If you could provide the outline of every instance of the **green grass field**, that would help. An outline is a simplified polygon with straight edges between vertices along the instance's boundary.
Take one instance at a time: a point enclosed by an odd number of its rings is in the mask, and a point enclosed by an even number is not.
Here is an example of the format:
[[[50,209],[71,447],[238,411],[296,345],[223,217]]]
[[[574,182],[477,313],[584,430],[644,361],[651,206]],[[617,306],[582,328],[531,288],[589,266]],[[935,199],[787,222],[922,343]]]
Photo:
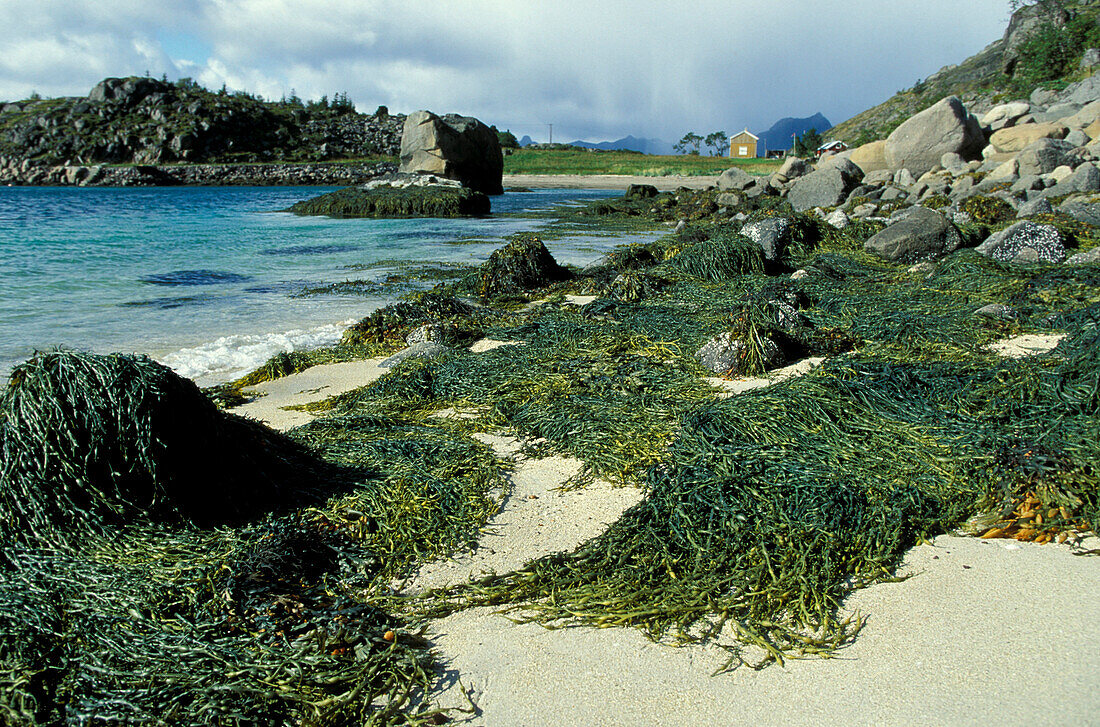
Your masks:
[[[762,175],[770,174],[780,166],[782,160],[749,159],[736,161],[725,157],[686,155],[667,156],[649,155],[625,151],[590,151],[582,149],[515,149],[504,157],[504,174],[578,174],[583,175],[606,174],[648,176],[685,175],[691,176],[719,174],[732,166],[738,166],[753,174]]]

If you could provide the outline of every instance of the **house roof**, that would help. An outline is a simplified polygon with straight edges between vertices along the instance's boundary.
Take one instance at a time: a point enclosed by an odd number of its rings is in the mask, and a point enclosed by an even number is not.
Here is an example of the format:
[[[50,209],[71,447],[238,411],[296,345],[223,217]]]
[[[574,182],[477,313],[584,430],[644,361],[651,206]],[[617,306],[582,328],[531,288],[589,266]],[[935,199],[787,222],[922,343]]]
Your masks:
[[[730,137],[732,140],[744,135],[750,136],[753,140],[757,140],[760,138],[750,132],[746,129],[743,131]]]
[[[832,148],[842,147],[847,148],[847,144],[842,141],[837,140],[828,142],[818,147],[817,151],[823,151],[828,150]]]

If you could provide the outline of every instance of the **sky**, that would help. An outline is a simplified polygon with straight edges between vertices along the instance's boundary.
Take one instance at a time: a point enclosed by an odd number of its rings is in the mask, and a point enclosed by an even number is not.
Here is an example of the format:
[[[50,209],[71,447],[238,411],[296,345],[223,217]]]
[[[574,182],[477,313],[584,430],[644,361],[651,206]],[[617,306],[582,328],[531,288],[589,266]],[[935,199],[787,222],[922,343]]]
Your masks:
[[[295,94],[306,100],[346,92],[360,111],[370,113],[381,104],[398,114],[420,109],[467,115],[538,141],[555,140],[613,140],[628,135],[674,141],[687,133],[762,131],[782,117],[806,117],[820,111],[835,125],[948,65],[960,62],[1002,36],[1009,16],[1008,0],[771,0],[545,0],[0,0],[0,100],[85,95],[104,76],[190,77],[211,89],[245,90],[271,100]]]

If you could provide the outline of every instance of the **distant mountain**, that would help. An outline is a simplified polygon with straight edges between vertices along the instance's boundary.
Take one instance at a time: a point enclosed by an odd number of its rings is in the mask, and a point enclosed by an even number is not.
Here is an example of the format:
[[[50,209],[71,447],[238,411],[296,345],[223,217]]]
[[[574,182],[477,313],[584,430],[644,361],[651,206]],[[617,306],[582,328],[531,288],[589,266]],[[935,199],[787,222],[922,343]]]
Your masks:
[[[606,150],[631,150],[653,155],[670,155],[675,153],[671,144],[658,139],[637,138],[632,136],[628,136],[615,141],[594,142],[578,141],[569,142],[574,146]]]
[[[762,155],[765,149],[770,151],[791,148],[793,144],[792,134],[800,136],[811,129],[815,129],[824,136],[826,131],[832,127],[831,122],[819,112],[810,117],[804,118],[783,118],[776,122],[766,131],[759,135],[758,149]]]
[[[521,147],[525,147],[535,143],[533,139],[528,135],[524,135],[523,137],[519,139],[518,144]]]

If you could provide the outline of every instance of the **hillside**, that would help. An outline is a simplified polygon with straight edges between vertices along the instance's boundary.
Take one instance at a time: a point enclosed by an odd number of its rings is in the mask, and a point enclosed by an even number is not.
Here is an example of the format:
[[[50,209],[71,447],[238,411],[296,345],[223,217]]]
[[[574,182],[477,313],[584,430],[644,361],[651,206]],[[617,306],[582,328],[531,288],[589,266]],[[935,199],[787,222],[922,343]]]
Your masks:
[[[1100,29],[1096,26],[1100,12],[1100,0],[1086,0],[1078,2],[1055,2],[1047,0],[1020,8],[1014,13],[1002,38],[995,40],[978,53],[956,65],[947,66],[887,100],[833,127],[827,138],[842,140],[853,146],[884,138],[906,119],[947,96],[958,96],[970,112],[980,115],[997,104],[1014,99],[1026,99],[1036,87],[1058,89],[1091,74],[1091,68],[1082,66],[1086,50],[1100,47]]]
[[[0,105],[0,157],[18,158],[44,165],[114,163],[158,164],[184,162],[314,161],[382,155],[395,156],[399,151],[403,115],[391,115],[381,106],[372,116],[358,113],[346,95],[338,94],[335,99],[304,103],[297,99],[269,102],[246,93],[212,92],[186,79],[173,83],[146,77],[108,78],[96,85],[87,96],[49,99],[34,98]]]

